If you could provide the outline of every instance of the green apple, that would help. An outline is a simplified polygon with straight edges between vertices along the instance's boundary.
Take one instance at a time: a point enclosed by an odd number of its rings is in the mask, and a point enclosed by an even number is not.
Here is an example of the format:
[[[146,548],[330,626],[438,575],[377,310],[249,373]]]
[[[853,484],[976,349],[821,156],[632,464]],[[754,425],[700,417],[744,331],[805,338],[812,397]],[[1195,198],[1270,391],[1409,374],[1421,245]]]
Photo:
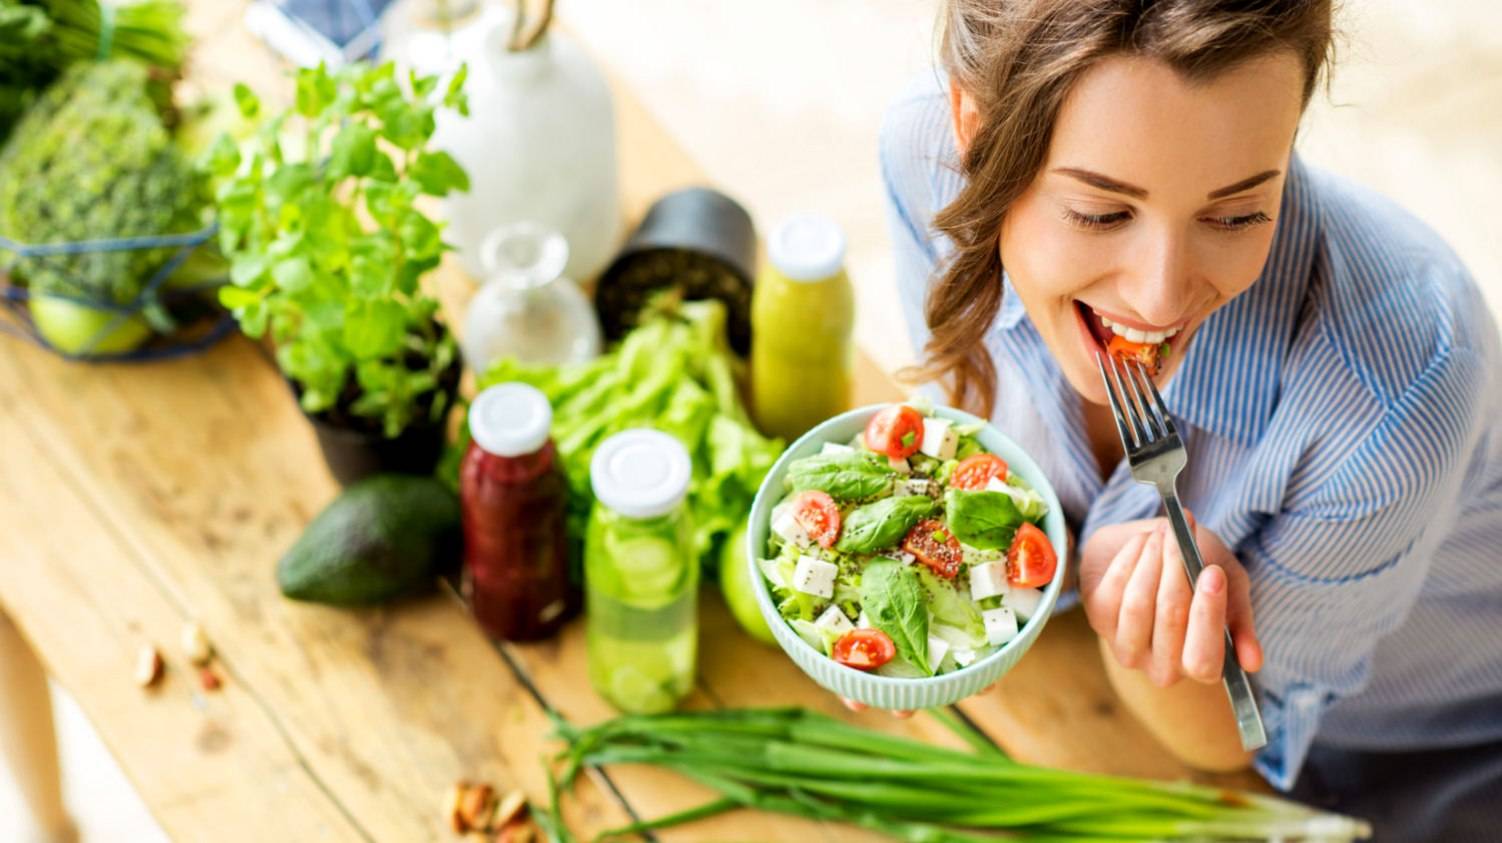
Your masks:
[[[745,554],[746,526],[742,525],[726,541],[721,550],[719,575],[723,596],[737,622],[747,634],[761,642],[776,645],[776,641],[758,605],[753,589],[752,573]]]

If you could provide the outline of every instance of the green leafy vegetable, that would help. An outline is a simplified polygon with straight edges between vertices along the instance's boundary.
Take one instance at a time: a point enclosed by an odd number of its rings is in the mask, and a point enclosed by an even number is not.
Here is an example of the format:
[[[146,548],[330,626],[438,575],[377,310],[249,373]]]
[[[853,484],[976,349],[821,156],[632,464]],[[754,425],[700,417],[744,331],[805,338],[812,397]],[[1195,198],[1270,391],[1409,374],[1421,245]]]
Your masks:
[[[570,489],[570,532],[581,536],[593,500],[588,467],[596,447],[611,434],[634,427],[651,426],[677,437],[689,451],[694,468],[687,501],[694,522],[696,546],[706,564],[714,565],[716,545],[745,520],[760,483],[783,449],[782,440],[765,438],[753,427],[739,397],[736,368],[740,365],[726,343],[724,305],[713,300],[682,302],[664,296],[644,310],[643,322],[608,354],[588,363],[572,366],[529,366],[508,358],[497,362],[478,379],[480,388],[509,381],[525,382],[541,390],[553,404],[553,433]],[[816,603],[803,602],[783,607],[784,616],[808,618]],[[455,484],[461,443],[451,450],[444,471]]]
[[[1014,482],[1010,476],[1003,489],[997,490],[1009,497],[1023,519],[1032,522],[1039,522],[1047,512],[1047,505],[1041,494],[1025,485],[1019,478]]]
[[[1009,494],[1000,492],[963,490],[950,487],[945,493],[945,507],[949,529],[962,543],[981,550],[996,550],[1008,547],[1017,527],[1025,520]]]
[[[173,143],[160,112],[147,92],[147,68],[132,61],[74,65],[29,111],[0,155],[0,233],[18,241],[39,244],[189,233],[202,228],[205,199],[202,185]],[[97,312],[111,322],[110,308],[134,303],[151,277],[176,253],[175,247],[15,259],[11,274],[31,287],[38,330],[57,347],[67,352],[83,352],[91,337],[66,337],[70,324]],[[157,330],[170,330],[172,322],[153,296],[144,312]],[[137,343],[149,336],[139,315],[130,316],[143,329],[135,334]],[[100,304],[97,310],[67,299]],[[47,305],[35,306],[43,298],[52,299]]]
[[[141,0],[111,4],[109,33],[105,34],[104,17],[99,0],[0,0],[0,143],[40,91],[55,81],[70,65],[102,59],[130,59],[155,69],[152,95],[162,105],[170,99],[169,80],[179,74],[189,40],[181,26],[185,8],[175,0]]]
[[[858,508],[845,517],[837,549],[846,553],[872,552],[895,545],[919,521],[933,512],[937,503],[930,497],[919,495],[889,497]]]
[[[442,226],[425,215],[423,199],[469,188],[467,174],[444,153],[425,148],[433,132],[435,108],[465,109],[463,93],[454,89],[435,102],[436,78],[413,76],[407,91],[398,81],[393,63],[376,66],[357,64],[338,69],[304,68],[297,71],[295,107],[268,118],[252,90],[237,84],[233,98],[242,117],[255,122],[253,134],[240,145],[222,135],[201,159],[216,183],[221,246],[232,261],[231,282],[219,295],[249,337],[272,333],[281,370],[300,387],[302,409],[311,414],[329,413],[396,436],[413,424],[440,422],[449,408],[444,383],[458,357],[453,337],[437,319],[438,302],[419,289],[419,278],[438,265],[448,246],[442,242]]]
[[[867,500],[889,493],[893,487],[897,474],[886,462],[869,453],[857,451],[843,454],[815,455],[796,460],[789,465],[786,481],[792,491],[815,490],[824,491],[838,500],[853,501]]]
[[[935,623],[960,629],[972,638],[979,639],[984,643],[985,631],[983,619],[977,606],[966,594],[961,593],[954,584],[937,576],[925,567],[914,567],[928,599],[927,604]]]
[[[926,675],[934,675],[928,660],[928,613],[923,588],[914,569],[892,559],[878,558],[870,563],[863,572],[860,585],[861,602],[871,623],[892,639],[900,656]]]

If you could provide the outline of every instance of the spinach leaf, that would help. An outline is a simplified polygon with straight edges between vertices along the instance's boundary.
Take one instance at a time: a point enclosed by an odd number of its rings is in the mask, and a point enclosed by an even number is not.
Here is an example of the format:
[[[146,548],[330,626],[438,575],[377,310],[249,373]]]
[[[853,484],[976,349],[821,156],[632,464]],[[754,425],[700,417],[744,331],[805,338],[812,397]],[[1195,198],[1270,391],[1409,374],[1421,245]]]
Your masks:
[[[988,491],[974,491],[951,488],[946,492],[945,501],[949,530],[963,543],[981,550],[996,550],[1008,548],[1017,527],[1025,520],[1012,499],[1007,493]]]
[[[861,580],[861,601],[870,622],[892,639],[899,655],[928,676],[934,675],[928,660],[928,639],[929,623],[923,588],[915,571],[896,560],[882,557],[874,560],[864,570]]]
[[[871,552],[895,545],[920,520],[932,513],[937,503],[932,499],[922,494],[886,498],[856,509],[846,516],[836,549],[845,553]]]
[[[824,491],[837,500],[858,501],[874,498],[891,491],[897,473],[872,454],[856,452],[847,454],[814,455],[792,462],[788,469],[787,482],[792,491],[817,490]]]

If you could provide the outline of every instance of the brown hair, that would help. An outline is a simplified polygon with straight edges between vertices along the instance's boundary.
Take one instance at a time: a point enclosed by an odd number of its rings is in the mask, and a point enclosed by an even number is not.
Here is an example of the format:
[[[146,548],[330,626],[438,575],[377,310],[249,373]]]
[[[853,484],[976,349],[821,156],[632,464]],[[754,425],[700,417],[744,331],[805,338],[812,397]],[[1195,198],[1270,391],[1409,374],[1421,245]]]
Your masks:
[[[982,341],[1000,308],[1002,260],[996,243],[1002,220],[1011,204],[1026,190],[1045,161],[1057,113],[1076,79],[1102,57],[1124,53],[1158,58],[1191,79],[1207,79],[1251,58],[1282,49],[1295,53],[1306,67],[1305,103],[1314,91],[1331,49],[1332,0],[944,0],[940,20],[942,61],[951,79],[974,100],[979,114],[978,126],[959,162],[966,184],[956,199],[935,216],[934,228],[950,237],[956,248],[929,291],[924,314],[931,333],[924,363],[909,375],[943,383],[952,403],[989,418],[996,399],[996,371]]]

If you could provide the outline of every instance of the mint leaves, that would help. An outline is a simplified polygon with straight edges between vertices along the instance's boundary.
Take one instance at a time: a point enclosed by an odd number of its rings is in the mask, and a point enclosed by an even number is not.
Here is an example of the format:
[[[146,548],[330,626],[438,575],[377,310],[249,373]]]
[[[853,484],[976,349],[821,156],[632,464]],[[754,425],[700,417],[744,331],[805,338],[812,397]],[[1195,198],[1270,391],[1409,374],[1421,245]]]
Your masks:
[[[440,418],[448,408],[439,388],[440,375],[457,359],[453,337],[435,321],[438,303],[420,290],[420,277],[438,265],[449,247],[442,241],[442,226],[419,209],[424,197],[441,197],[469,187],[469,176],[448,153],[429,148],[437,107],[467,112],[462,71],[440,96],[438,78],[413,75],[399,84],[394,64],[299,69],[296,78],[294,107],[268,117],[258,97],[245,85],[235,85],[233,98],[242,117],[257,124],[252,137],[237,145],[227,134],[214,141],[199,164],[214,182],[222,250],[232,263],[231,285],[221,289],[220,302],[234,313],[244,333],[255,339],[270,331],[282,371],[301,387],[303,410],[315,414],[335,407],[352,381],[360,392],[347,409],[376,422],[392,438],[413,423]]]

